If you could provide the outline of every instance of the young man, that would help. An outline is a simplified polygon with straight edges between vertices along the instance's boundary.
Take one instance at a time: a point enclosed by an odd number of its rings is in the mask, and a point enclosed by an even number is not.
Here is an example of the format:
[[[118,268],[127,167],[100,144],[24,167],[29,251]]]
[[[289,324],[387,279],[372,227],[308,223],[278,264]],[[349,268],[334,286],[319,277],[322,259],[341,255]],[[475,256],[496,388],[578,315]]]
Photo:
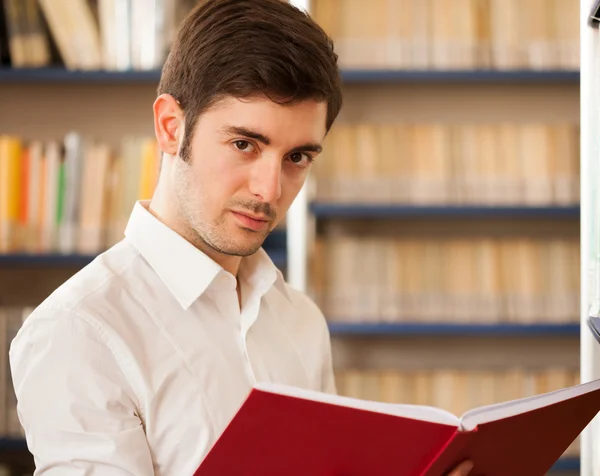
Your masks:
[[[329,39],[306,15],[281,0],[208,0],[195,9],[185,21],[166,62],[154,107],[155,134],[163,156],[158,186],[150,203],[136,203],[122,240],[54,292],[28,319],[11,347],[10,357],[19,413],[37,468],[36,476],[189,475],[193,473],[257,381],[271,381],[329,392],[335,392],[327,327],[322,314],[308,298],[287,285],[260,245],[284,215],[305,181],[311,162],[317,158],[324,138],[342,106],[336,56]]]

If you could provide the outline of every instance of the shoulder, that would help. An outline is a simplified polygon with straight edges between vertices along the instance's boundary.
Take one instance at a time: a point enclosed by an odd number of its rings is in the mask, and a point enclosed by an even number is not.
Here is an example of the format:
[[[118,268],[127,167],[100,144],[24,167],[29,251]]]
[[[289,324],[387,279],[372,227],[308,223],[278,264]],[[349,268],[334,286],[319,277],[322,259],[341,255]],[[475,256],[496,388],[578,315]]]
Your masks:
[[[40,304],[26,318],[12,345],[17,345],[26,341],[36,341],[41,338],[46,339],[58,339],[58,335],[68,335],[72,333],[86,334],[99,339],[102,337],[102,316],[111,315],[117,317],[128,286],[123,280],[124,273],[134,265],[140,257],[133,248],[125,243],[121,242],[100,255],[57,288]]]
[[[25,380],[38,379],[41,374],[47,373],[58,378],[68,378],[62,373],[77,366],[87,368],[89,372],[108,372],[120,368],[124,357],[122,347],[114,337],[113,327],[123,316],[122,296],[126,291],[122,281],[125,272],[136,264],[136,252],[129,246],[119,244],[99,256],[59,287],[26,317],[23,324],[10,344],[9,355],[11,370],[16,383],[22,384]]]
[[[95,259],[72,276],[47,297],[40,305],[39,309],[59,309],[67,311],[76,311],[80,310],[96,300],[105,298],[107,293],[122,285],[121,279],[128,269],[135,265],[136,260],[140,259],[139,255],[133,247],[124,241],[122,241],[105,252],[98,255]]]

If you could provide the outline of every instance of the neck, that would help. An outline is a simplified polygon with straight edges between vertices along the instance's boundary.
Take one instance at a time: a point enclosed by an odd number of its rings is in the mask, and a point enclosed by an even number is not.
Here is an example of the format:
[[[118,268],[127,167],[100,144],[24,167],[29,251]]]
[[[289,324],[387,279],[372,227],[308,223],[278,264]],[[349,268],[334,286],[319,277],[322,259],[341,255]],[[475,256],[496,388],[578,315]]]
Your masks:
[[[168,195],[158,185],[149,205],[149,210],[155,217],[188,241],[227,271],[237,277],[242,258],[239,256],[224,254],[216,250],[204,241],[187,223],[180,215],[174,204],[175,200],[168,199]]]

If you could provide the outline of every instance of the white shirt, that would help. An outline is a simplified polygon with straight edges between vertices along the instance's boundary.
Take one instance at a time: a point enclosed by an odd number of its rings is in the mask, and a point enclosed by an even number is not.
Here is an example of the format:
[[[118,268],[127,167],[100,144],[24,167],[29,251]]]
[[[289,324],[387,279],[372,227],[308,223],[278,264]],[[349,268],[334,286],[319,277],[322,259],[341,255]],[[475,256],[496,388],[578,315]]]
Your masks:
[[[256,381],[269,381],[335,393],[328,328],[322,314],[309,298],[288,286],[263,249],[242,261],[239,276],[242,287],[241,312],[236,291],[237,279],[148,212],[145,202],[134,206],[123,241],[108,250],[54,292],[28,318],[10,348],[10,358],[19,416],[37,467],[35,475],[54,476],[185,476],[193,473],[236,412]]]

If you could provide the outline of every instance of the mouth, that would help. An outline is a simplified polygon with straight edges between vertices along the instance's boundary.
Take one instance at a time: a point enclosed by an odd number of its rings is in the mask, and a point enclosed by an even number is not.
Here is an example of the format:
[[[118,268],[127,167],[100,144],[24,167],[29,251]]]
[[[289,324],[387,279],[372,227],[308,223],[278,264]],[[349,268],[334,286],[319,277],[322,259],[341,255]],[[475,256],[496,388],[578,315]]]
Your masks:
[[[270,220],[264,217],[260,217],[245,213],[235,211],[231,211],[234,216],[241,224],[243,228],[249,229],[255,231],[259,231],[263,230],[268,227]]]

